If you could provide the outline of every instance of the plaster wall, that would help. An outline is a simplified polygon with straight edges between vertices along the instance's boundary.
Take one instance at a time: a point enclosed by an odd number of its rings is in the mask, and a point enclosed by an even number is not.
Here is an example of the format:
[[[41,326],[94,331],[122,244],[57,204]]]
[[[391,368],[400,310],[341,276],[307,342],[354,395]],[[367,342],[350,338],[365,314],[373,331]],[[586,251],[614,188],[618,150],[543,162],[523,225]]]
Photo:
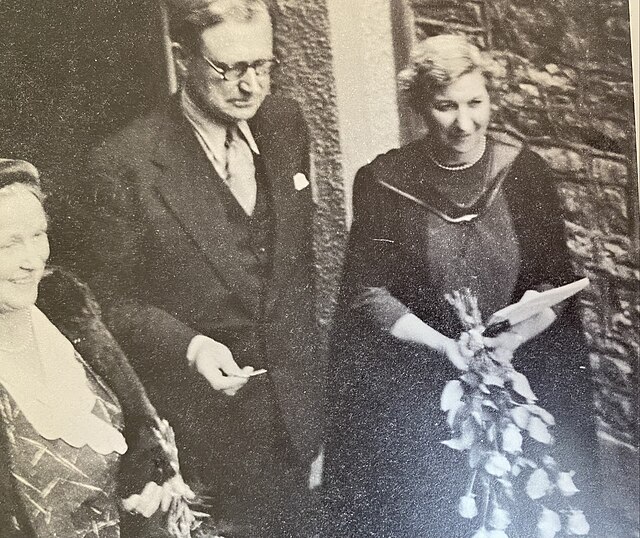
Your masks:
[[[355,174],[360,167],[369,162],[379,154],[399,145],[399,125],[395,78],[395,55],[392,34],[390,0],[368,0],[365,10],[361,4],[344,0],[328,0],[328,7],[334,76],[336,81],[339,131],[340,135],[347,220],[351,219],[351,188]]]

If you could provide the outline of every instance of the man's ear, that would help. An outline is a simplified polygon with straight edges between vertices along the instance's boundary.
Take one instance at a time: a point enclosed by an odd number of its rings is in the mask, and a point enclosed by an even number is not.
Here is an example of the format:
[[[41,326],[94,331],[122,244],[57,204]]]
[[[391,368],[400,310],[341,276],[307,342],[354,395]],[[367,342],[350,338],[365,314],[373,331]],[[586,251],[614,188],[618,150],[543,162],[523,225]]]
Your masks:
[[[181,44],[177,42],[172,42],[171,47],[172,51],[178,80],[184,80],[186,77],[189,70],[191,55],[187,49]]]

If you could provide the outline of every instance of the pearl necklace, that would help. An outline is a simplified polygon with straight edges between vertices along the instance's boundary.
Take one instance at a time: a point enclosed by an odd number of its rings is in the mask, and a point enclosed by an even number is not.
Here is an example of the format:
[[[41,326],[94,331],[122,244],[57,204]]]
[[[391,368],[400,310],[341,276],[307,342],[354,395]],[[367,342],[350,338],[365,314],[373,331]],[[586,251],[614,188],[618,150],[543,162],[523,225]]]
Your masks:
[[[428,155],[429,159],[438,167],[444,170],[451,171],[460,171],[465,170],[471,167],[477,163],[483,156],[486,150],[486,137],[483,137],[482,144],[477,153],[469,163],[459,165],[451,166],[440,163],[429,151]]]
[[[30,309],[27,313],[28,317],[27,321],[29,326],[29,333],[27,339],[20,345],[16,347],[10,347],[0,346],[0,352],[8,354],[15,354],[23,351],[27,349],[31,344],[33,340],[33,336],[32,319]]]

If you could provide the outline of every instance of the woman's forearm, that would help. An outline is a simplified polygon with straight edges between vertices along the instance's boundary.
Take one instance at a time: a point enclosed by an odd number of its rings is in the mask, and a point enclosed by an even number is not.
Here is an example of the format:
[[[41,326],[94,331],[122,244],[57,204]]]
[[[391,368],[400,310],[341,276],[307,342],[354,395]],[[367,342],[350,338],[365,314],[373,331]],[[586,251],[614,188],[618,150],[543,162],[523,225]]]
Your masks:
[[[406,313],[399,318],[392,326],[390,331],[393,336],[404,341],[426,346],[435,351],[444,352],[450,339],[424,322],[414,314],[410,313]]]
[[[393,336],[403,341],[422,345],[444,356],[456,367],[461,370],[466,370],[468,367],[467,360],[461,353],[457,342],[434,329],[424,322],[414,314],[410,313],[406,313],[399,318],[392,326],[390,332]]]

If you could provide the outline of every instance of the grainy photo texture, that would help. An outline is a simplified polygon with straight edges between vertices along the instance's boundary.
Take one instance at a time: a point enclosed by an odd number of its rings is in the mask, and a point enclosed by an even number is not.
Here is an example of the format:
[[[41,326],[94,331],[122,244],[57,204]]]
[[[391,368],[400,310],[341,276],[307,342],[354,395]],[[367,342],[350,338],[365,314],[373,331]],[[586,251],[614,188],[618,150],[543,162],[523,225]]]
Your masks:
[[[47,2],[0,0],[0,538],[89,537],[130,538],[484,538],[639,537],[640,220],[629,6],[626,0],[111,0]]]

